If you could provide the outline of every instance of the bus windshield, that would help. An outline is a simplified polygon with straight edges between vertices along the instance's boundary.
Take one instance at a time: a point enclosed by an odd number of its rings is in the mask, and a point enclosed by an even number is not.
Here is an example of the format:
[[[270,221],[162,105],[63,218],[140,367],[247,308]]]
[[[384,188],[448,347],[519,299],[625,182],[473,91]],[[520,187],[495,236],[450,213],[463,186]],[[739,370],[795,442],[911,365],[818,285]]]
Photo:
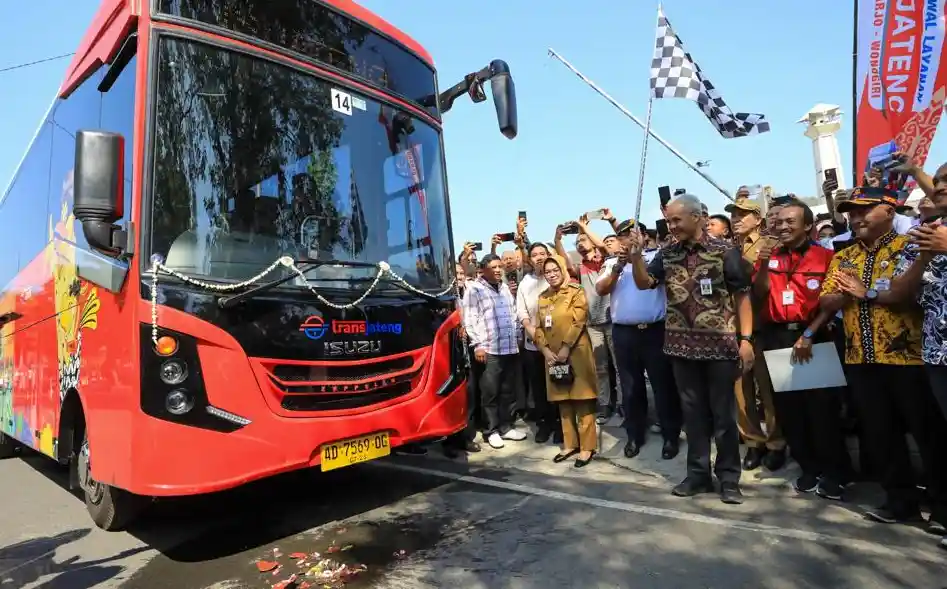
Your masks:
[[[160,41],[154,136],[154,181],[151,196],[151,252],[165,258],[165,265],[179,272],[225,282],[249,280],[285,254],[297,259],[388,262],[392,270],[420,289],[436,289],[447,286],[451,269],[447,206],[439,132],[422,120],[322,78],[260,58],[188,40],[165,36]],[[327,267],[312,271],[308,281],[332,285],[374,277],[375,269]]]

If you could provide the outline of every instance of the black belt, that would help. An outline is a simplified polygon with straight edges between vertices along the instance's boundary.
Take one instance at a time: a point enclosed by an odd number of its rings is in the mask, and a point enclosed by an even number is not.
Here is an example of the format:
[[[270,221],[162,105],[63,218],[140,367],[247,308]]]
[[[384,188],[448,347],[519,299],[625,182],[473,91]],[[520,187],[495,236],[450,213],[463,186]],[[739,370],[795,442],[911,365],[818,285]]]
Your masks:
[[[809,325],[804,323],[798,322],[791,323],[769,323],[764,326],[775,329],[782,329],[792,331],[804,331]]]
[[[614,324],[623,327],[635,328],[639,330],[646,330],[655,326],[664,325],[665,321],[663,320],[650,323],[624,324]]]

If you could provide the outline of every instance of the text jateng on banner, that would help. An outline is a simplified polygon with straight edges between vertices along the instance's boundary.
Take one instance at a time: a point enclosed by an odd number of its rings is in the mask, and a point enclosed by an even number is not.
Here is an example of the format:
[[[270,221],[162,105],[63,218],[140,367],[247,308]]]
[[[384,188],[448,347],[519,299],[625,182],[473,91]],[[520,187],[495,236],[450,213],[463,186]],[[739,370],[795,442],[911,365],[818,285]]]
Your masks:
[[[884,149],[893,139],[898,149],[911,155],[919,166],[924,164],[947,98],[947,73],[940,68],[944,50],[944,18],[945,0],[927,0],[909,3],[885,0],[857,0],[855,85],[854,92],[856,109],[854,170],[857,181],[867,170],[872,154]]]

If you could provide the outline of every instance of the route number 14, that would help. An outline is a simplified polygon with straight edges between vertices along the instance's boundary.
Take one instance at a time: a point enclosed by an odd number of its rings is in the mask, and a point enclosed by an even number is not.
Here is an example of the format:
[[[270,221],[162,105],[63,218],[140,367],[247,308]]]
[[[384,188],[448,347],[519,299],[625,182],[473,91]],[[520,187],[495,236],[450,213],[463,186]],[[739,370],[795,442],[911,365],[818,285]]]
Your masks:
[[[331,97],[332,109],[337,112],[350,116],[352,115],[352,98],[349,94],[333,88],[331,90]]]

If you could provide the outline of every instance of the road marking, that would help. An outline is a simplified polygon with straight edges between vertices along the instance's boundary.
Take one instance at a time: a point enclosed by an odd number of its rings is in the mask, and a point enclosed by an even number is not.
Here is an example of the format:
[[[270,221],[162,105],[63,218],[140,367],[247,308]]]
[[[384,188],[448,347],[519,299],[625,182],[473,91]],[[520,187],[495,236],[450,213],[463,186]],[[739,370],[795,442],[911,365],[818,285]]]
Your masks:
[[[393,469],[510,491],[518,493],[608,509],[716,526],[737,530],[760,533],[777,537],[838,546],[884,556],[902,558],[939,564],[943,564],[943,557],[912,549],[899,550],[874,542],[810,531],[703,515],[677,510],[602,499],[526,485],[426,468],[386,462],[374,462],[374,466]]]

